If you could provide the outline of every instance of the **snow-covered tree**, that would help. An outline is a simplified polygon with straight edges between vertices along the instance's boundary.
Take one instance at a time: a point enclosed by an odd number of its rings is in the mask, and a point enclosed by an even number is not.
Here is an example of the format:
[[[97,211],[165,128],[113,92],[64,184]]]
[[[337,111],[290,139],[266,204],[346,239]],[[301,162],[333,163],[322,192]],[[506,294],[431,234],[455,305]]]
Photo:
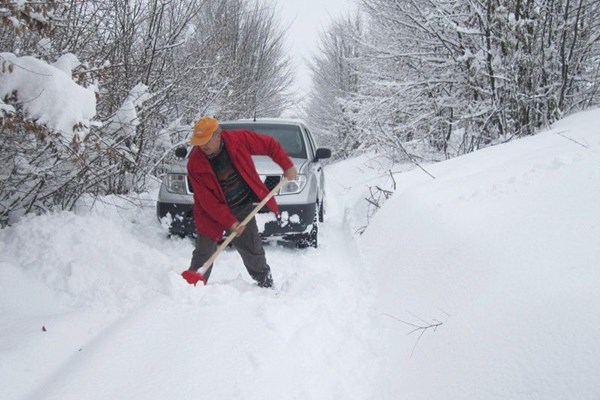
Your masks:
[[[193,36],[194,40],[202,44],[202,50],[197,56],[220,64],[209,76],[213,86],[203,95],[210,103],[209,111],[224,119],[258,116],[267,117],[277,116],[293,101],[289,90],[293,77],[290,57],[286,53],[284,47],[284,30],[278,21],[276,10],[262,2],[249,3],[243,0],[215,0],[206,5],[206,12],[202,13],[197,25],[203,27]],[[191,77],[195,80],[200,78]]]
[[[334,157],[345,158],[353,151],[363,147],[369,143],[369,127],[362,125],[365,102],[361,94],[361,82],[357,67],[360,60],[360,41],[363,33],[362,23],[359,14],[337,20],[321,36],[318,54],[315,55],[310,65],[313,83],[306,111],[306,118],[309,124],[314,127],[323,144],[330,146],[334,149]]]
[[[599,83],[599,43],[600,3],[595,0],[489,0],[458,1],[432,0],[424,1],[360,0],[366,23],[363,38],[359,41],[361,56],[355,63],[361,85],[359,93],[362,102],[363,126],[382,126],[375,138],[384,147],[402,143],[428,148],[450,157],[517,136],[532,134],[563,115],[596,103],[600,100]],[[333,51],[334,47],[326,42],[322,54]]]

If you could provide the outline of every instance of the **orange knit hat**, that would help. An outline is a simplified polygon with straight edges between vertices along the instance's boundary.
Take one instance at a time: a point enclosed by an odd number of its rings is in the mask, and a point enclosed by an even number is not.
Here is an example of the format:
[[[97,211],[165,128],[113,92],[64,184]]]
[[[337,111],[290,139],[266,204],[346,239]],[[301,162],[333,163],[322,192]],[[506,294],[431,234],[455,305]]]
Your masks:
[[[195,123],[194,130],[193,134],[190,141],[192,145],[199,146],[206,144],[211,138],[213,134],[219,127],[219,122],[215,118],[206,116],[201,118]]]

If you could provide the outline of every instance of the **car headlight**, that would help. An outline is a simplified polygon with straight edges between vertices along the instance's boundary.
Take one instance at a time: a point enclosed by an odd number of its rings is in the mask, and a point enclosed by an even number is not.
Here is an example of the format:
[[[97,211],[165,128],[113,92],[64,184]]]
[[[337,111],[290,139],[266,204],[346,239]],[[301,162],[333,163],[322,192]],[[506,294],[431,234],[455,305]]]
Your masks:
[[[186,185],[187,174],[178,174],[172,173],[174,174],[167,174],[166,181],[166,187],[168,191],[172,193],[183,194],[187,194]]]
[[[288,181],[283,185],[279,193],[281,195],[289,194],[293,194],[301,192],[306,185],[307,179],[306,175],[297,174],[296,179]]]

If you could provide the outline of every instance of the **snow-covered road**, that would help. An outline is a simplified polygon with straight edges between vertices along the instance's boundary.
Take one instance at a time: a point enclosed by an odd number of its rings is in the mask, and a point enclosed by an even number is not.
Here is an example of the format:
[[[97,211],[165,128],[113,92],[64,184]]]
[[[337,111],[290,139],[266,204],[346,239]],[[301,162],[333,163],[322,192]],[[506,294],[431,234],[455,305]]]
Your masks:
[[[376,369],[371,343],[370,309],[374,295],[351,232],[349,197],[337,179],[330,179],[326,220],[320,227],[320,247],[301,250],[267,245],[267,257],[272,268],[277,290],[261,290],[251,282],[236,251],[229,249],[217,260],[208,286],[188,286],[178,274],[189,263],[192,247],[190,240],[168,239],[155,219],[150,196],[144,209],[118,208],[108,203],[93,212],[82,212],[78,215],[50,215],[29,220],[15,229],[7,244],[19,249],[15,259],[26,266],[27,272],[6,266],[37,300],[40,292],[46,293],[47,300],[21,307],[27,316],[3,318],[4,324],[30,333],[12,344],[22,351],[0,353],[0,375],[10,399],[114,399],[127,398],[162,399],[169,398],[254,399],[277,398],[328,399],[365,399],[372,393]],[[39,275],[51,289],[30,278]],[[40,313],[42,302],[47,309]]]

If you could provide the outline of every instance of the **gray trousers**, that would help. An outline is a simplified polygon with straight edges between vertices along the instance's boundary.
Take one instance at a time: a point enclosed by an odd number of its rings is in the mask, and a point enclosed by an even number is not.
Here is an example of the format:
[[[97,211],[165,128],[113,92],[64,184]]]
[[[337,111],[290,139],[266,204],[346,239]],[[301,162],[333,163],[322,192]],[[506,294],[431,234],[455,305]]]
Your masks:
[[[259,233],[255,218],[252,218],[241,235],[234,238],[231,243],[240,255],[247,270],[251,277],[262,287],[271,287],[273,283],[270,268],[266,261],[265,253]],[[198,235],[192,257],[191,264],[189,269],[196,271],[205,263],[216,250],[218,246],[218,242],[204,236]],[[241,221],[253,210],[254,206],[250,203],[239,207],[232,208],[233,214]],[[211,273],[213,265],[211,265],[205,275],[207,282]]]

